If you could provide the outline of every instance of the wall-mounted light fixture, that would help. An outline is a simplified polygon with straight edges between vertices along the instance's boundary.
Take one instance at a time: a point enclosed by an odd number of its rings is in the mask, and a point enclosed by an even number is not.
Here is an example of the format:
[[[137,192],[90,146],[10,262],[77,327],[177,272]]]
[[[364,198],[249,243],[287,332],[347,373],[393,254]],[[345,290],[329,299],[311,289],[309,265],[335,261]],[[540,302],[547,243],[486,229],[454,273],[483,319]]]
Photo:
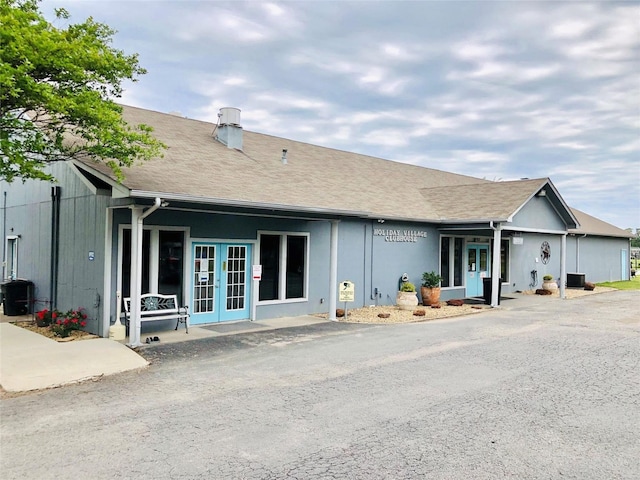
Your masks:
[[[378,219],[377,222],[381,224],[385,222],[385,220],[383,219]]]

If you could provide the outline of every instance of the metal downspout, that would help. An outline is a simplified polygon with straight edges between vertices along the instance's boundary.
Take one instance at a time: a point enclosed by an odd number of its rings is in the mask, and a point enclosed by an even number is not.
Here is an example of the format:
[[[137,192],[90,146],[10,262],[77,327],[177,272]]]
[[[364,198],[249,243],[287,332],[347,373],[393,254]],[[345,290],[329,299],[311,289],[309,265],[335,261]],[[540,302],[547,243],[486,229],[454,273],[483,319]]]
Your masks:
[[[2,259],[3,263],[2,272],[2,280],[4,281],[6,278],[6,268],[7,264],[6,251],[6,218],[7,198],[7,194],[6,189],[3,193],[3,234],[2,238],[3,254]]]
[[[330,247],[330,277],[329,281],[330,285],[329,298],[329,306],[328,319],[332,321],[336,321],[337,298],[338,282],[337,278],[338,256],[338,220],[331,220]]]
[[[61,186],[51,186],[51,193],[52,208],[51,217],[51,239],[50,246],[51,250],[50,269],[50,282],[49,309],[54,310],[57,306],[57,281],[59,266],[59,242],[60,228],[59,224],[60,218],[60,200]]]

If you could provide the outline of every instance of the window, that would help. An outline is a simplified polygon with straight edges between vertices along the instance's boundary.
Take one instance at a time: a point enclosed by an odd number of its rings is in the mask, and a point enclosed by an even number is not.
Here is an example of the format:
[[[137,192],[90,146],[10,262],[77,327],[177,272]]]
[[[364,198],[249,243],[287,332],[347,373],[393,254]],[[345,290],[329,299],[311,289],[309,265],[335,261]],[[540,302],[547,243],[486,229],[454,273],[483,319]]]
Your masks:
[[[6,239],[6,263],[4,275],[6,279],[11,279],[13,280],[17,278],[18,258],[18,236],[8,236]]]
[[[510,238],[505,239],[501,239],[500,258],[500,277],[503,283],[509,282],[509,250]],[[492,239],[491,244],[491,250],[493,253],[493,247],[494,243]]]
[[[161,230],[156,227],[143,229],[141,281],[142,285],[141,294],[149,293],[176,294],[181,305],[183,300],[183,283],[184,230]],[[121,258],[120,262],[121,276],[121,289],[123,298],[130,297],[131,292],[130,285],[131,263],[131,228],[122,228],[121,237]]]
[[[501,239],[501,248],[500,252],[501,258],[500,264],[501,272],[500,276],[503,282],[509,282],[509,239]]]
[[[263,301],[306,298],[308,243],[308,234],[260,234],[260,263],[262,267],[262,276],[259,286],[259,300]]]
[[[443,278],[441,285],[442,287],[463,286],[463,269],[464,257],[463,253],[464,239],[456,237],[442,236],[440,248],[440,273]]]

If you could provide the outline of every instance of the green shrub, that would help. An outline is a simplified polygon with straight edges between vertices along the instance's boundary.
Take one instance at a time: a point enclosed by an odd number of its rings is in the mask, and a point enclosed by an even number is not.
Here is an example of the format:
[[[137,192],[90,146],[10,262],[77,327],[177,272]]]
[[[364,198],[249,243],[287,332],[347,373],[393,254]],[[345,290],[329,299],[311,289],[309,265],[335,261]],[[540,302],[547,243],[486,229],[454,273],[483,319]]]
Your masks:
[[[416,292],[416,289],[414,284],[410,282],[402,282],[402,283],[400,287],[400,291],[405,292]]]
[[[428,288],[434,288],[439,286],[442,279],[443,279],[439,274],[434,271],[429,272],[424,272],[422,276],[422,286]]]

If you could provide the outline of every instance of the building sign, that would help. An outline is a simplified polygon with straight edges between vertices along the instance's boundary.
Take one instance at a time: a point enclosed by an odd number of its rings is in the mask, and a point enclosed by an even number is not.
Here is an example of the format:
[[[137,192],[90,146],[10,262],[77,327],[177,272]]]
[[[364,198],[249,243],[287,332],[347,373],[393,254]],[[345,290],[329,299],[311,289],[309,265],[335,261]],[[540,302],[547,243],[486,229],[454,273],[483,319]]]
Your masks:
[[[355,301],[355,286],[353,282],[347,281],[343,281],[339,283],[339,297],[338,302],[351,302]]]
[[[418,239],[427,237],[427,232],[423,230],[402,230],[386,229],[374,228],[373,233],[374,236],[383,236],[386,242],[403,242],[416,243]]]

